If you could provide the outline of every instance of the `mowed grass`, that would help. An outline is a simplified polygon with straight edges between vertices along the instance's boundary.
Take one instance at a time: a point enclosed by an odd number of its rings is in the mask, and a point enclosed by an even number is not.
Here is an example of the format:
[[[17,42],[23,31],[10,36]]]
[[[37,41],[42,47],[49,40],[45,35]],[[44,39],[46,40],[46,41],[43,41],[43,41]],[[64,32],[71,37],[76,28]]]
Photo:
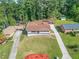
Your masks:
[[[64,24],[75,24],[78,23],[73,21],[69,20],[71,21],[67,20],[54,20],[55,25],[58,26]]]
[[[74,37],[76,36],[72,36],[69,34],[60,33],[60,34],[68,50],[70,54],[73,59],[79,59],[79,36]],[[69,46],[72,45],[78,45],[78,51],[74,51],[74,49],[71,49],[67,47],[69,44]]]
[[[8,42],[2,45],[0,43],[0,59],[8,59],[11,49],[12,45],[13,42],[11,41],[6,41]]]
[[[59,32],[67,49],[67,48],[70,54],[73,59],[79,59],[79,50],[76,52],[74,51],[74,49],[71,49],[67,47],[68,45],[78,45],[79,46],[79,36],[73,36],[69,34],[65,34],[65,33]],[[56,20],[55,23],[56,26],[60,26],[61,24],[75,24],[76,23],[77,24],[76,22],[73,21],[62,21],[62,20]],[[79,48],[78,49],[79,49]]]
[[[22,37],[23,40],[21,41],[19,46],[18,49],[17,58],[15,59],[24,59],[24,57],[30,54],[48,54],[48,55],[50,59],[54,59],[55,56],[61,57],[62,55],[56,40],[54,37],[54,39],[48,36],[38,36],[28,37],[24,36],[24,38]]]

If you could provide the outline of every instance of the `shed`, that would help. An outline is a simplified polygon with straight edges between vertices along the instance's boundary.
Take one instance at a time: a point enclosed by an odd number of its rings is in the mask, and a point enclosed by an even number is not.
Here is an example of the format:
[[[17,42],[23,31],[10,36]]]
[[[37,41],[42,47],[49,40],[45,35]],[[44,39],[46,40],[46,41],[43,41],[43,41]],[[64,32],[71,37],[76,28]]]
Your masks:
[[[66,33],[74,31],[79,31],[79,24],[65,24],[61,25],[61,27],[62,31]]]
[[[66,20],[66,15],[65,17],[64,15],[60,17],[62,21],[63,20]]]

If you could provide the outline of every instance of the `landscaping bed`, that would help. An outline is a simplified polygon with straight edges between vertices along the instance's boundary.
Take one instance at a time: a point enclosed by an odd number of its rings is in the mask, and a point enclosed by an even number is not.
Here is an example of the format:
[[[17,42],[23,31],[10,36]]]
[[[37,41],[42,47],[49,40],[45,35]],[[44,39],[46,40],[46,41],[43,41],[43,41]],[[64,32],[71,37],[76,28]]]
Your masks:
[[[51,38],[50,36],[39,36],[27,37],[26,34],[23,38],[23,35],[21,39],[22,41],[21,40],[20,44],[18,48],[17,58],[15,59],[24,59],[25,57],[26,56],[30,54],[48,54],[48,55],[50,59],[54,59],[54,57],[58,56],[60,59],[62,55],[56,40],[55,38]]]

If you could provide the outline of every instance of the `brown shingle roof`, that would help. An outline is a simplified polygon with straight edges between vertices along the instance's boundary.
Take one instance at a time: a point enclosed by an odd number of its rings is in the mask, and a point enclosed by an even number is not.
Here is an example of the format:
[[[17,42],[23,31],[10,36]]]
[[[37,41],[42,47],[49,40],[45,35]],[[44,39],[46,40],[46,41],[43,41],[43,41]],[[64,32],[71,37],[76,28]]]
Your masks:
[[[7,37],[11,37],[15,32],[17,29],[21,30],[19,29],[23,30],[24,26],[25,25],[20,25],[18,26],[9,26],[3,30],[3,34]]]
[[[29,22],[27,25],[27,31],[43,31],[41,32],[45,31],[49,31],[50,29],[50,27],[48,23],[47,22],[39,21],[35,21],[33,22]]]
[[[11,26],[7,27],[7,28],[3,30],[3,34],[7,37],[11,37],[16,30],[16,27],[14,26]]]

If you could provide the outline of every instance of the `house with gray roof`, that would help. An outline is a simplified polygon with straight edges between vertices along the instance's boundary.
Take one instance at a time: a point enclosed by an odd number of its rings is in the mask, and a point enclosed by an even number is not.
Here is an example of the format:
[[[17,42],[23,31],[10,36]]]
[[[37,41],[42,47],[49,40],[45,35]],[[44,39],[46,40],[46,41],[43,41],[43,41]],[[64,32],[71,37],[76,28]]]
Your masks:
[[[77,31],[75,32],[79,31],[79,24],[65,24],[61,25],[61,28],[64,33],[68,33],[73,31]]]

